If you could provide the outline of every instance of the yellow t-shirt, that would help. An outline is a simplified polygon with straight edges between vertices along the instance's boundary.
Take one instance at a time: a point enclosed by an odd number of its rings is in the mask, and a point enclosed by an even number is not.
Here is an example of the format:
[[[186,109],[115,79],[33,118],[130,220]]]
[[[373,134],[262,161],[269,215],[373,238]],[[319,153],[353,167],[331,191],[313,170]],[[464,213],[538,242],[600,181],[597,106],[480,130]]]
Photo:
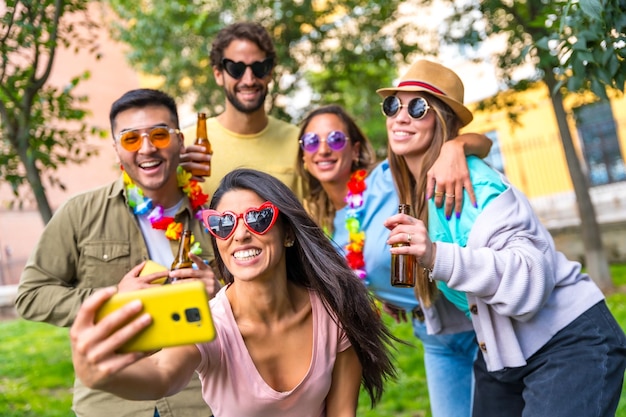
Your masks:
[[[257,134],[243,135],[235,133],[224,128],[215,117],[207,119],[207,131],[213,152],[211,162],[211,176],[204,179],[203,190],[211,196],[218,186],[221,179],[228,173],[237,168],[250,168],[265,172],[274,176],[284,183],[302,200],[302,189],[301,178],[297,175],[296,166],[299,145],[298,140],[299,129],[294,125],[269,116],[268,126]],[[191,145],[195,139],[195,125],[183,130],[186,145]]]

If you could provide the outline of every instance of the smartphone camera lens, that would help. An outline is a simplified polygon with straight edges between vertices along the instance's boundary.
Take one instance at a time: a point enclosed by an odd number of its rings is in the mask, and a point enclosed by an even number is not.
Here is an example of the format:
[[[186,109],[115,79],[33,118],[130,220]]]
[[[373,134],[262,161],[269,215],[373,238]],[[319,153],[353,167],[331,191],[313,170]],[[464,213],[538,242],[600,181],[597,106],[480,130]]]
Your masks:
[[[201,320],[200,312],[198,308],[190,308],[185,310],[185,312],[186,318],[188,322],[197,322]]]
[[[180,319],[180,315],[177,313],[173,313],[172,316],[172,320],[175,321],[179,321]]]

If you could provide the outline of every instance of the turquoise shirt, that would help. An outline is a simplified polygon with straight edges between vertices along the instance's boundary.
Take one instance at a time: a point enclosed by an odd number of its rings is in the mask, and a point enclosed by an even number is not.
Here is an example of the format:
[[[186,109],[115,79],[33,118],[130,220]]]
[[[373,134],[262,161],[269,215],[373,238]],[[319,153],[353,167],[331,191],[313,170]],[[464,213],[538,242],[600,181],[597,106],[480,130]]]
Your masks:
[[[390,246],[386,244],[390,231],[383,226],[383,222],[389,217],[397,213],[399,203],[387,159],[372,170],[366,179],[367,188],[363,195],[364,203],[358,212],[365,238],[364,253],[366,276],[365,283],[378,299],[409,311],[416,307],[419,303],[412,288],[401,288],[390,286]],[[432,241],[440,241],[454,243],[465,246],[475,220],[487,204],[508,188],[500,178],[500,174],[491,168],[479,158],[470,155],[467,160],[473,186],[477,201],[477,208],[472,206],[468,194],[465,190],[461,217],[458,219],[454,216],[448,221],[445,216],[444,208],[437,208],[433,199],[429,200],[429,235]],[[337,211],[334,220],[334,231],[333,240],[338,251],[345,255],[344,247],[348,242],[348,233],[345,227],[345,215],[350,208],[346,207]],[[438,287],[445,297],[469,317],[469,309],[465,293],[448,288],[444,282],[437,281]]]
[[[467,156],[467,162],[472,184],[476,198],[477,207],[473,206],[469,198],[469,194],[464,190],[462,211],[459,219],[454,214],[450,220],[446,219],[444,207],[440,208],[435,207],[434,199],[430,199],[428,204],[429,216],[428,228],[430,237],[433,242],[439,242],[455,243],[462,247],[466,246],[469,235],[478,216],[488,204],[508,188],[503,182],[499,173],[488,165],[480,158],[473,156]],[[450,289],[443,281],[437,281],[437,286],[444,296],[462,311],[470,318],[469,307],[465,293]]]

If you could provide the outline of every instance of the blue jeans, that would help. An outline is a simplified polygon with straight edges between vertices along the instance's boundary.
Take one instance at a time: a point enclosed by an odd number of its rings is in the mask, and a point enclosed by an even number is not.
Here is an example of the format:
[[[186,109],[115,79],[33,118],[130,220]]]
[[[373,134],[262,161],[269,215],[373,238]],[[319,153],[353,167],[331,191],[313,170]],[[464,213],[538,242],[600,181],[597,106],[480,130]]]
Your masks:
[[[453,334],[437,335],[427,335],[426,324],[413,317],[412,322],[415,336],[422,341],[424,348],[424,358],[432,417],[470,417],[472,408],[473,386],[473,374],[472,369],[478,348],[473,331],[462,332]]]
[[[614,416],[620,398],[626,364],[626,337],[603,300],[588,310],[552,337],[550,341],[528,359],[526,366],[487,372],[482,352],[479,352],[475,367],[476,393],[474,400],[474,415],[482,417],[518,417],[569,417],[573,416],[596,417]]]

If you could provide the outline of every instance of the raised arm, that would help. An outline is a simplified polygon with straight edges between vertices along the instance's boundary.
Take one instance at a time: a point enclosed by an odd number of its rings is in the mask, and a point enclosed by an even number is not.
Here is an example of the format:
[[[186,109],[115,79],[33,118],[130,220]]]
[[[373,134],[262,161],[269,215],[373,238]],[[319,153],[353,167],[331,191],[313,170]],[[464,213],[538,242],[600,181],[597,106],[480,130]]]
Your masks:
[[[72,358],[76,376],[88,387],[106,391],[130,400],[140,400],[157,399],[175,394],[187,385],[200,361],[200,354],[195,345],[163,349],[152,355],[140,352],[115,353],[119,347],[149,325],[152,320],[150,314],[140,314],[142,307],[141,300],[132,301],[106,317],[96,324],[94,318],[99,307],[116,292],[115,288],[110,287],[96,292],[83,303],[70,330]]]
[[[458,218],[460,214],[463,202],[463,189],[467,190],[472,204],[475,205],[476,201],[474,192],[471,182],[466,160],[466,155],[475,155],[483,158],[489,153],[492,143],[485,135],[472,133],[466,133],[444,143],[439,156],[427,173],[427,183],[426,194],[429,199],[434,196],[437,207],[441,207],[445,202],[445,213],[448,218],[452,216],[453,208]]]

